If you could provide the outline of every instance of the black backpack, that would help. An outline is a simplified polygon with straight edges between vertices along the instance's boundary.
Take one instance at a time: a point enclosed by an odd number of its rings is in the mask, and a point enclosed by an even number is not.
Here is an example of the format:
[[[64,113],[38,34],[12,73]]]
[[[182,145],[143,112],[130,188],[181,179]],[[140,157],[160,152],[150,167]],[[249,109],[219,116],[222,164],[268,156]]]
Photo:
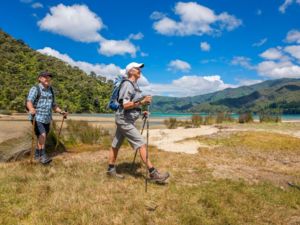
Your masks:
[[[37,96],[33,103],[33,106],[35,109],[41,96],[41,91],[39,85],[35,85],[35,86],[37,90]],[[56,102],[55,101],[55,97],[54,92],[52,87],[51,86],[49,87],[52,95],[53,101],[52,103]],[[25,102],[25,108],[26,112],[29,112],[29,110],[27,106],[27,97],[26,95]]]

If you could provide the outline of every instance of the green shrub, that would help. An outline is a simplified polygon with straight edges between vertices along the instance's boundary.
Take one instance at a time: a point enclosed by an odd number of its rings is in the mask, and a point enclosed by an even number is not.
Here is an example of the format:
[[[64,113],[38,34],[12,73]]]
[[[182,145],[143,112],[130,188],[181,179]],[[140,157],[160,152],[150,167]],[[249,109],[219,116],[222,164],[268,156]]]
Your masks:
[[[199,126],[203,123],[203,119],[202,116],[194,114],[191,119],[192,127],[197,127],[195,128],[199,127],[201,127]]]
[[[212,115],[211,114],[207,115],[205,118],[204,116],[203,125],[211,125],[215,123],[216,121],[215,117]]]
[[[67,134],[65,138],[65,141],[69,144],[73,145],[78,144],[100,144],[104,137],[105,137],[109,136],[109,132],[101,127],[102,126],[94,126],[90,125],[87,121],[80,121],[68,120],[66,121],[67,125]]]
[[[164,120],[164,123],[168,129],[176,129],[178,126],[178,122],[176,118],[171,118]]]
[[[246,123],[253,122],[253,117],[251,112],[247,112],[245,113],[241,113],[239,116],[239,123]]]
[[[0,114],[5,115],[12,115],[12,112],[9,110],[0,110]]]
[[[259,119],[261,123],[264,122],[281,122],[281,115],[277,114],[267,113],[263,112],[265,113],[260,113],[259,115]]]
[[[224,112],[219,112],[216,117],[216,123],[231,122],[235,121],[234,120],[231,115],[230,113]]]

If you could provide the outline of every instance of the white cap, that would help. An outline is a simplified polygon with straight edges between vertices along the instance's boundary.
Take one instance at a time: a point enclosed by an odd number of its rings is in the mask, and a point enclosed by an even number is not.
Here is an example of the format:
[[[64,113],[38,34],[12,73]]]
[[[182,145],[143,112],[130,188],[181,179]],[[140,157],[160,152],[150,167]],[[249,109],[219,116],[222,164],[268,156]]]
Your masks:
[[[145,64],[141,63],[132,62],[130,63],[126,66],[126,73],[128,76],[128,72],[133,68],[141,68],[145,66],[143,65]]]

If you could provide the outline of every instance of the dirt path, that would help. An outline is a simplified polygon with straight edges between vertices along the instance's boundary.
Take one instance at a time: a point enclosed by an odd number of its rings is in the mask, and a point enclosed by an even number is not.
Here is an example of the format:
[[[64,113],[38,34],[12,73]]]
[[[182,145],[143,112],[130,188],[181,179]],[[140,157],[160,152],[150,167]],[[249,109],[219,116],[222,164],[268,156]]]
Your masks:
[[[150,137],[149,141],[151,145],[153,145],[162,150],[172,152],[181,152],[190,154],[194,154],[198,152],[198,148],[204,146],[197,141],[193,140],[186,140],[184,139],[192,138],[197,136],[206,135],[211,135],[219,132],[219,128],[212,126],[201,126],[201,128],[194,128],[186,129],[182,128],[172,129],[154,129],[149,132]]]
[[[254,131],[269,132],[281,134],[284,134],[295,137],[300,138],[300,127],[293,127],[293,129],[289,129],[286,127],[283,129],[276,127],[268,127],[262,128],[258,126],[255,128],[256,124],[242,126],[238,125],[229,125],[210,125],[204,126],[204,125],[199,128],[192,128],[186,129],[182,128],[172,129],[151,129],[149,134],[150,138],[149,140],[150,144],[164,151],[173,152],[179,152],[191,154],[196,154],[199,148],[204,147],[210,147],[196,140],[185,140],[199,136],[213,135],[219,132],[223,132],[230,133],[244,131]]]

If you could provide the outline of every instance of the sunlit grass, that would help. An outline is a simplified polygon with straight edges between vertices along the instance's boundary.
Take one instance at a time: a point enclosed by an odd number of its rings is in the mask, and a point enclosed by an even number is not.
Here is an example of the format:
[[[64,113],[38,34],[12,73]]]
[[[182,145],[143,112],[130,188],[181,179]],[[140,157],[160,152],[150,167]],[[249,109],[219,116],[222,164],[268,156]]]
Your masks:
[[[300,138],[292,137],[289,135],[274,133],[270,132],[256,131],[247,131],[243,132],[239,132],[221,136],[216,136],[215,138],[207,137],[200,137],[197,139],[201,142],[211,145],[227,147],[232,148],[247,148],[254,151],[268,151],[275,152],[273,151],[282,152],[288,152],[288,151],[296,153],[300,153]]]
[[[206,165],[205,160],[201,159],[201,154],[191,155],[162,152],[151,148],[150,155],[157,167],[162,170],[167,170],[172,174],[169,184],[163,186],[148,183],[148,193],[144,191],[144,180],[145,168],[140,166],[138,160],[136,166],[137,170],[133,172],[129,171],[134,152],[128,149],[121,149],[118,170],[127,176],[124,180],[116,180],[107,178],[105,174],[107,163],[107,152],[102,151],[79,154],[75,157],[55,158],[52,166],[44,167],[37,164],[31,165],[26,162],[0,164],[0,224],[154,224],[242,224],[287,224],[298,214],[300,207],[300,191],[288,187],[284,190],[265,182],[255,185],[250,185],[242,180],[236,181],[220,179],[215,179]]]

